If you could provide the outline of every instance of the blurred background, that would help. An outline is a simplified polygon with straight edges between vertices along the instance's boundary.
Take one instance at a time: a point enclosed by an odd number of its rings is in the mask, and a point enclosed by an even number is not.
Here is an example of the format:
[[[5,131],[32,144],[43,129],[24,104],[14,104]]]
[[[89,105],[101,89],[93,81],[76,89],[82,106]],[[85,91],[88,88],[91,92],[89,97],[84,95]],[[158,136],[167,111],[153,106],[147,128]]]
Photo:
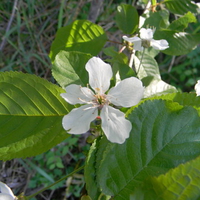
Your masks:
[[[51,44],[55,37],[56,32],[60,27],[68,25],[77,19],[87,19],[101,26],[107,33],[109,40],[117,42],[122,42],[122,34],[115,24],[115,15],[117,6],[121,3],[131,4],[137,8],[139,14],[143,14],[147,0],[55,0],[0,0],[0,72],[11,71],[20,71],[27,73],[34,74],[55,83],[55,81],[52,77],[51,72],[51,63],[48,56]],[[89,146],[81,136],[73,136],[68,139],[47,152],[32,158],[20,159],[16,159],[4,162],[0,160],[0,181],[8,184],[17,195],[23,192],[27,195],[29,195],[52,183],[82,165],[85,159]],[[163,80],[177,87],[180,91],[187,92],[191,92],[197,80],[200,79],[200,45],[188,55],[176,56],[170,56],[160,53],[156,58],[158,62]],[[84,188],[84,180],[83,173],[80,172],[65,180],[34,198],[32,200],[36,199],[41,200],[79,199],[81,193]],[[189,25],[187,31],[191,33],[196,33],[200,31],[200,16],[197,16],[198,23]],[[104,58],[104,54],[100,52],[100,56]],[[116,43],[114,47],[120,49]],[[177,16],[171,16],[172,19]],[[110,42],[105,45],[110,45]]]

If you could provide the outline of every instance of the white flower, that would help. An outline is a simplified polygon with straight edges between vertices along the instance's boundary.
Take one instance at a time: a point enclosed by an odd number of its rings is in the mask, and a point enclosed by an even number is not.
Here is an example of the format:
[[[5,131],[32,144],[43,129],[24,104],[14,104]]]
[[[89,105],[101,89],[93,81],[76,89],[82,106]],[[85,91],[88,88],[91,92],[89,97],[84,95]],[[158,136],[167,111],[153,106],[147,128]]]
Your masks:
[[[144,50],[143,49],[143,47],[147,48],[151,46],[155,49],[160,50],[164,50],[168,48],[169,48],[168,42],[165,40],[164,39],[160,40],[155,40],[153,39],[153,35],[155,31],[155,28],[154,30],[150,29],[141,28],[140,31],[140,38],[138,37],[134,37],[128,38],[127,36],[123,36],[123,39],[134,44],[134,49],[140,51]]]
[[[16,199],[11,189],[5,184],[1,182],[0,183],[0,200],[15,200]]]
[[[107,94],[105,93],[109,88],[110,84],[110,80],[113,75],[112,70],[110,65],[105,63],[99,58],[93,56],[86,64],[86,69],[89,74],[89,83],[93,91],[87,87],[82,87],[78,85],[73,84],[66,87],[66,93],[62,93],[61,95],[68,103],[73,104],[86,104],[82,106],[74,109],[68,114],[63,118],[62,124],[65,130],[72,134],[77,134],[84,133],[88,131],[90,127],[90,123],[97,118],[100,111],[101,125],[102,129],[106,136],[111,142],[118,143],[123,143],[129,136],[132,126],[130,122],[125,119],[124,113],[115,108],[112,107],[108,104],[114,104],[115,106],[130,107],[137,104],[143,96],[144,88],[141,81],[134,77],[128,78],[117,83],[116,86],[110,89]]]
[[[198,80],[194,88],[195,88],[197,96],[200,96],[200,80]]]

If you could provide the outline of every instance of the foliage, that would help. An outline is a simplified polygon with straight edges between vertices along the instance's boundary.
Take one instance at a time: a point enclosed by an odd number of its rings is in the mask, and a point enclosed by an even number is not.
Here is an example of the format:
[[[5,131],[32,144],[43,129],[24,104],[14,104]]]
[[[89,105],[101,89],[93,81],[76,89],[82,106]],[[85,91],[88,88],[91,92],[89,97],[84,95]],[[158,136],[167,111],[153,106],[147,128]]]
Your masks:
[[[63,90],[54,84],[33,75],[26,74],[15,72],[4,72],[0,74],[1,78],[0,81],[1,101],[0,105],[1,113],[1,145],[1,159],[4,160],[11,159],[15,157],[26,157],[36,155],[47,150],[68,137],[68,135],[62,130],[61,123],[62,116],[72,108],[71,106],[68,107],[60,96],[60,94]],[[44,146],[44,141],[46,141]]]
[[[50,55],[51,60],[53,61],[55,57],[61,50],[70,51],[79,51],[85,53],[89,53],[92,55],[97,55],[104,45],[107,39],[106,35],[104,31],[101,27],[90,22],[85,20],[76,20],[71,24],[67,26],[60,28],[57,33],[54,42],[52,43]]]
[[[55,147],[43,154],[38,155],[34,157],[30,160],[25,160],[25,162],[31,166],[32,170],[36,169],[37,173],[33,174],[30,182],[29,183],[29,187],[32,188],[36,188],[41,186],[42,185],[46,188],[49,184],[49,182],[53,183],[54,181],[59,179],[62,174],[68,174],[74,170],[76,166],[76,162],[83,160],[84,160],[85,156],[83,152],[88,149],[81,148],[82,152],[78,153],[74,153],[74,149],[75,151],[77,147],[78,149],[78,143],[79,137],[75,136],[76,137],[70,138],[68,137],[67,139]],[[53,186],[51,189],[54,190],[64,185],[65,183],[65,179],[58,184]],[[82,188],[77,183],[76,188],[77,186],[80,191]],[[72,192],[74,188],[69,189],[68,193]],[[70,177],[70,179],[74,180],[74,177]],[[69,183],[69,185],[71,188],[71,183]],[[82,181],[82,187],[83,185],[84,181],[83,183]],[[69,164],[70,161],[70,166]]]
[[[101,53],[113,67],[114,76],[111,83],[112,85],[126,78],[135,76],[142,81],[145,88],[144,97],[139,104],[130,108],[120,108],[132,125],[130,136],[123,144],[111,143],[103,134],[99,136],[99,125],[96,120],[91,124],[91,128],[87,134],[93,134],[94,140],[88,152],[84,172],[87,192],[84,193],[83,199],[88,197],[93,200],[102,199],[114,199],[118,200],[125,199],[197,199],[200,195],[199,182],[200,130],[199,126],[200,100],[194,93],[186,93],[178,92],[177,88],[164,80],[162,76],[159,56],[163,55],[162,63],[167,63],[170,56],[184,56],[188,59],[197,58],[192,66],[192,71],[198,78],[200,75],[195,71],[198,61],[199,50],[197,47],[200,41],[200,34],[196,31],[191,31],[188,27],[197,22],[197,5],[189,0],[176,1],[166,0],[159,2],[154,0],[151,7],[140,16],[133,5],[123,3],[118,5],[115,18],[117,27],[121,32],[121,36],[129,33],[131,37],[138,34],[141,28],[154,28],[154,40],[166,40],[170,47],[162,51],[146,48],[141,52],[134,52],[134,44],[119,41],[120,52],[113,47],[104,47],[110,36],[101,26],[84,19],[73,20],[65,26],[59,28],[52,44],[49,56],[52,63],[52,75],[60,86],[49,82],[34,75],[17,72],[0,72],[0,111],[1,125],[0,156],[1,160],[9,160],[13,158],[23,158],[33,156],[35,161],[43,159],[40,163],[41,167],[54,172],[55,176],[50,175],[38,167],[33,161],[28,161],[29,165],[35,168],[41,176],[35,176],[30,183],[30,187],[35,187],[38,183],[48,187],[49,182],[53,184],[65,166],[60,158],[70,151],[71,143],[61,149],[55,149],[56,153],[50,151],[43,157],[39,154],[44,152],[72,136],[62,128],[62,118],[76,107],[65,102],[60,95],[65,92],[64,88],[72,83],[87,87],[88,81],[88,74],[85,68],[87,61],[92,57]],[[171,70],[181,76],[183,64],[179,64]],[[75,192],[77,196],[81,193],[79,185]],[[24,196],[24,199],[29,199],[33,196]],[[81,158],[79,157],[74,160],[78,163]],[[65,172],[70,173],[74,168]],[[59,185],[63,183],[61,178]],[[143,0],[143,4],[148,3]]]
[[[101,188],[103,193],[111,196],[115,196],[115,199],[128,199],[130,195],[128,191],[131,191],[141,183],[149,176],[157,176],[168,171],[171,168],[173,168],[186,161],[196,157],[200,153],[199,150],[200,143],[198,141],[200,136],[198,123],[199,117],[198,113],[194,108],[186,106],[184,107],[176,102],[157,100],[152,99],[144,102],[137,107],[128,111],[128,119],[133,123],[133,127],[130,136],[123,145],[109,143],[104,137],[96,143],[96,148],[92,148],[90,153],[93,158],[89,157],[88,164],[89,166],[93,165],[94,174],[89,174],[87,171],[86,181],[88,184],[88,188],[89,194],[94,192],[91,186],[92,183],[88,177],[89,176],[96,177],[94,182],[98,183],[97,188]],[[97,199],[99,193],[92,195],[92,199]]]
[[[116,20],[116,22],[119,28],[126,34],[133,34],[138,26],[139,20],[138,14],[136,9],[130,5],[125,4],[121,4],[121,5],[117,7]],[[132,21],[132,23],[131,24],[128,22]]]
[[[147,180],[145,180],[144,184],[140,187],[136,188],[136,189],[133,195],[131,195],[131,199],[157,199],[157,197],[164,199],[177,199],[177,191],[179,191],[179,199],[199,199],[199,165],[199,157],[197,157],[197,158],[184,164],[179,165],[177,168],[169,170],[166,174],[158,176],[159,177],[152,177]]]

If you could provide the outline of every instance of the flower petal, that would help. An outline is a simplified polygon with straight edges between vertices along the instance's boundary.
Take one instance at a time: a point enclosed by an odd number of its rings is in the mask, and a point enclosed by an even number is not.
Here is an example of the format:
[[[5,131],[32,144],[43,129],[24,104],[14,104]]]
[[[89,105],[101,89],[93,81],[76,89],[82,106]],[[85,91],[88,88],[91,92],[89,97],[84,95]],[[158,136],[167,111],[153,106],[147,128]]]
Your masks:
[[[70,113],[64,116],[62,122],[63,128],[69,132],[67,133],[74,134],[82,134],[88,131],[89,130],[91,121],[93,121],[98,115],[98,109],[95,107],[91,107],[91,105],[85,105],[78,108],[73,109]]]
[[[61,97],[62,97],[69,103],[74,105],[75,104],[84,104],[91,101],[93,97],[94,94],[93,93],[90,89],[85,87],[82,87],[79,85],[72,84],[66,87],[66,93],[61,93]]]
[[[151,46],[155,49],[160,50],[164,50],[170,47],[169,46],[169,45],[167,41],[163,39],[161,40],[156,40],[152,39],[151,42]]]
[[[0,200],[15,200],[15,197],[10,196],[12,195],[4,194],[0,193]]]
[[[200,94],[200,80],[198,80],[194,88],[196,92],[197,96],[199,96]]]
[[[0,193],[1,195],[5,195],[5,200],[7,199],[10,200],[10,199],[13,200],[15,199],[15,197],[12,191],[7,185],[2,182],[0,182]]]
[[[143,96],[144,90],[144,88],[141,81],[138,79],[134,77],[130,77],[130,78],[125,79],[120,82],[118,82],[116,86],[110,89],[110,90],[108,93],[107,97],[110,102],[117,106],[130,107],[135,105],[140,101]]]
[[[85,96],[86,98],[87,96],[88,100],[92,100],[96,97],[93,96],[95,95],[92,90],[87,87],[82,87],[80,88],[82,92]]]
[[[135,36],[136,37],[130,37],[130,38],[124,35],[125,36],[122,36],[123,39],[129,42],[134,43],[140,41],[142,40],[140,38]]]
[[[133,43],[134,47],[133,45],[134,49],[134,50],[138,51],[142,51],[143,49],[142,44],[142,40],[138,37],[134,37],[128,38],[127,36],[123,36],[122,38],[127,41]]]
[[[110,85],[110,80],[113,74],[112,71],[111,66],[102,61],[100,58],[96,57],[92,57],[86,64],[86,70],[88,71],[89,75],[89,83],[92,88],[98,93],[100,94],[104,94],[108,89]]]
[[[102,129],[104,132],[108,140],[114,143],[117,143],[122,144],[129,136],[129,134],[132,128],[130,121],[126,120],[125,117],[124,113],[112,107],[108,106],[104,106],[101,111],[100,118],[101,116],[102,124]]]
[[[142,41],[141,40],[133,43],[134,47],[133,45],[134,49],[134,50],[138,51],[142,51],[143,49],[142,45]]]
[[[144,40],[151,40],[153,37],[154,31],[152,29],[148,29],[142,28],[140,30],[140,38]]]

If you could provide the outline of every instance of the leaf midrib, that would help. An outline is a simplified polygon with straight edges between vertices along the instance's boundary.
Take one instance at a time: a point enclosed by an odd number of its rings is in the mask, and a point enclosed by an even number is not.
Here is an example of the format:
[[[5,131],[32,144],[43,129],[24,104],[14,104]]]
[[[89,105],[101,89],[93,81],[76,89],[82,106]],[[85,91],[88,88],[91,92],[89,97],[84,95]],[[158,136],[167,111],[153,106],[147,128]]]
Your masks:
[[[142,167],[142,169],[135,174],[130,181],[128,181],[126,185],[120,190],[119,191],[117,195],[115,195],[115,197],[118,196],[120,196],[121,191],[123,191],[127,186],[128,185],[133,181],[136,176],[140,173],[147,167],[148,167],[149,163],[160,153],[161,153],[162,150],[169,144],[170,144],[173,139],[179,134],[180,134],[181,130],[183,130],[185,126],[186,127],[189,123],[191,121],[188,121],[186,125],[185,123],[183,127],[182,125],[182,127],[178,132],[178,133],[171,138],[170,142],[166,143],[162,148],[160,151],[153,155],[155,156],[150,160],[149,161],[147,164]]]

